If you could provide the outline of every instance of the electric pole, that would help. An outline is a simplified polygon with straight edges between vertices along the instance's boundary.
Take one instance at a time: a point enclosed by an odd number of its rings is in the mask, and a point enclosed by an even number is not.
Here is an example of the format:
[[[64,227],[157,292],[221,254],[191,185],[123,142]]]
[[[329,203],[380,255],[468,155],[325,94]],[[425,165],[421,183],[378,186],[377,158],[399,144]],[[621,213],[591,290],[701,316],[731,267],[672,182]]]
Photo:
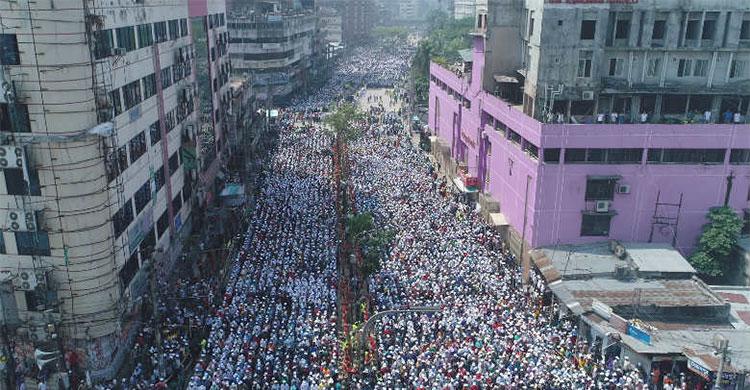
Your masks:
[[[718,390],[723,389],[721,384],[723,375],[728,358],[729,347],[728,346],[728,339],[719,334],[715,337],[714,341],[714,345],[717,349],[716,352],[720,357],[719,365],[716,377],[714,383],[713,389]]]

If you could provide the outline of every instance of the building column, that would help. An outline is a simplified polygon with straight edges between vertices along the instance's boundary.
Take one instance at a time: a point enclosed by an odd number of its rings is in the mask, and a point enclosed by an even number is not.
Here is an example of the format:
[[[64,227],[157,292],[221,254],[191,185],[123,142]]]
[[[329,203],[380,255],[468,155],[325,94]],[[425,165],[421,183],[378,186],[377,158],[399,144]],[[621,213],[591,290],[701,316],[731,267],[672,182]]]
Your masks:
[[[661,116],[661,111],[663,94],[657,94],[655,98],[655,105],[654,109],[653,118],[656,121],[660,120]]]

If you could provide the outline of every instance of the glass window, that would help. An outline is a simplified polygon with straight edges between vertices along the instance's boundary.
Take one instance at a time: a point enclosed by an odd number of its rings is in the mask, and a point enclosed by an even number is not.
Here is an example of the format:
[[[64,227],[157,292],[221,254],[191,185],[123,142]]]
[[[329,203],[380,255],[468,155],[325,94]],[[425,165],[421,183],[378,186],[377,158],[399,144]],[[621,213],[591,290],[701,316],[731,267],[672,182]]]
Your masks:
[[[593,51],[587,50],[580,50],[579,53],[579,62],[578,66],[577,77],[586,78],[591,77],[592,65]]]
[[[750,149],[732,149],[730,155],[730,163],[735,164],[750,164]]]
[[[135,275],[139,269],[138,251],[136,250],[128,259],[125,263],[123,267],[119,272],[119,276],[121,283],[122,288],[125,289],[129,287],[130,283]]]
[[[130,159],[131,163],[135,163],[143,154],[145,154],[147,148],[145,132],[141,130],[141,132],[132,138],[129,142],[130,155]]]
[[[580,37],[581,40],[591,40],[595,39],[596,25],[596,20],[583,20],[581,24],[581,28]]]
[[[109,29],[105,30],[100,30],[94,31],[93,35],[94,39],[94,55],[95,59],[102,59],[112,55],[112,49],[114,46],[113,31]]]
[[[158,193],[165,183],[165,179],[163,166],[155,170],[154,175],[154,182],[156,186],[155,192],[157,192]]]
[[[586,161],[586,149],[580,148],[567,148],[565,151],[565,163],[578,163]]]
[[[18,46],[17,37],[15,34],[0,34],[0,65],[20,65],[20,54]]]
[[[615,39],[628,39],[630,31],[630,21],[629,19],[627,20],[617,20],[616,24]]]
[[[2,231],[0,231],[0,254],[7,254],[4,238],[4,235]]]
[[[123,206],[120,210],[117,211],[113,217],[114,228],[115,232],[115,236],[119,238],[121,235],[127,228],[134,219],[132,204],[132,199],[129,199]]]
[[[695,63],[693,72],[693,76],[699,77],[703,77],[707,76],[708,67],[709,65],[709,61],[705,59],[701,60],[696,60]]]
[[[724,157],[726,153],[726,149],[650,149],[648,153],[648,163],[664,163],[687,164],[720,164],[724,162]]]
[[[160,123],[158,119],[156,122],[152,123],[149,127],[149,132],[150,142],[152,146],[154,145],[161,140],[161,132]]]
[[[116,29],[117,41],[117,47],[124,49],[129,52],[136,49],[136,45],[135,30],[133,26],[129,26]]]
[[[180,33],[182,37],[187,36],[188,34],[188,26],[187,19],[180,19]]]
[[[142,97],[140,87],[140,80],[136,80],[122,87],[123,97],[124,97],[125,109],[128,110],[138,104],[142,101]]]
[[[169,221],[168,210],[165,210],[162,214],[157,221],[157,227],[158,237],[162,237],[164,233],[168,230],[169,226]]]
[[[172,85],[172,76],[171,67],[168,67],[161,70],[161,77],[162,89],[166,89],[170,86]]]
[[[582,219],[581,236],[608,236],[610,228],[612,216],[608,214],[583,214]]]
[[[585,201],[608,200],[612,200],[614,196],[617,179],[588,179],[586,185]]]
[[[168,33],[167,26],[166,22],[163,21],[161,22],[154,23],[154,29],[155,41],[158,43],[166,42],[168,39]]]
[[[559,148],[545,148],[543,151],[543,158],[545,163],[552,164],[558,164],[560,160],[560,153],[561,149]]]
[[[692,65],[692,60],[690,59],[680,59],[678,64],[677,75],[679,77],[687,77],[691,75]]]
[[[179,168],[179,164],[178,151],[175,151],[171,157],[169,159],[169,172],[170,176],[174,174],[178,169]]]
[[[153,35],[152,28],[151,24],[143,24],[137,26],[138,32],[139,47],[142,48],[147,47],[153,45]]]
[[[741,60],[736,60],[736,59],[732,61],[730,69],[730,78],[742,78],[746,77],[747,61]]]
[[[110,92],[110,98],[114,113],[115,117],[121,114],[123,111],[121,100],[120,89],[116,89]]]
[[[148,204],[152,199],[151,179],[149,179],[138,189],[134,195],[134,198],[136,210],[136,215],[140,213]]]
[[[20,168],[4,168],[3,171],[5,179],[6,190],[8,195],[28,195],[28,183],[24,180],[23,170]]]
[[[174,19],[176,20],[171,20],[168,22],[169,32],[169,39],[171,40],[175,40],[179,38],[180,37],[179,24],[179,20]]]
[[[660,76],[661,72],[661,59],[659,58],[651,58],[648,60],[647,73],[647,77],[656,77]]]
[[[743,20],[741,25],[740,38],[742,40],[750,40],[750,20]]]
[[[665,36],[666,30],[666,20],[656,20],[654,22],[652,34],[652,40],[663,40]]]
[[[19,255],[42,256],[50,256],[51,254],[48,233],[43,231],[37,231],[33,232],[15,232],[15,237],[17,249]]]
[[[156,94],[156,83],[155,74],[150,74],[142,79],[143,87],[143,99],[145,100]]]
[[[183,204],[182,199],[180,192],[178,192],[172,202],[173,211],[175,215],[179,212]]]

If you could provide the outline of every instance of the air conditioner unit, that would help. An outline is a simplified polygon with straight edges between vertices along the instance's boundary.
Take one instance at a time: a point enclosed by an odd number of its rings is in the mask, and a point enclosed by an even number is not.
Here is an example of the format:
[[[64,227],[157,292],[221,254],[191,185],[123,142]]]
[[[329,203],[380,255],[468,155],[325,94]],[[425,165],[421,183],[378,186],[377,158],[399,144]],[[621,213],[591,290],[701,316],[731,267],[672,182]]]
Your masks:
[[[14,279],[14,285],[19,289],[23,291],[32,291],[37,287],[38,283],[35,273],[31,270],[22,270]]]
[[[38,229],[35,212],[31,211],[26,211],[18,209],[12,209],[7,212],[7,216],[5,224],[5,228],[13,232],[32,232]]]
[[[621,184],[623,185],[619,185],[617,189],[617,193],[622,194],[629,194],[631,191],[631,186],[626,184]]]
[[[582,100],[587,100],[589,101],[594,100],[594,91],[583,91],[582,94]]]
[[[610,201],[604,200],[599,200],[601,201],[596,201],[595,210],[596,212],[601,213],[605,213],[609,211],[610,203]]]
[[[7,169],[16,168],[22,168],[24,163],[24,151],[22,147],[16,146],[4,146],[0,148],[0,169],[9,168]]]

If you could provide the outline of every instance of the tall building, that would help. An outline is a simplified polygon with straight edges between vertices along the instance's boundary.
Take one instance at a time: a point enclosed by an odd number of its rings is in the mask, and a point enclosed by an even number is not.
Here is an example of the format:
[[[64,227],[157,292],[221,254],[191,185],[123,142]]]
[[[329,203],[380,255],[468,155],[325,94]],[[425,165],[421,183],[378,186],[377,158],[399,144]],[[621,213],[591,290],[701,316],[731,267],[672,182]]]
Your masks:
[[[453,0],[453,15],[454,19],[474,18],[476,16],[478,0]]]
[[[232,10],[229,21],[232,65],[236,76],[245,75],[252,80],[257,99],[265,102],[266,106],[289,99],[294,93],[307,88],[316,71],[314,66],[321,53],[318,37],[317,17],[312,10],[301,8],[284,8],[282,3],[271,1],[254,3],[252,7],[240,7]]]
[[[0,0],[0,76],[3,80],[0,101],[0,220],[2,224],[0,274],[13,280],[15,301],[20,321],[12,336],[21,359],[34,359],[34,349],[64,353],[68,363],[87,371],[94,380],[112,377],[125,357],[141,320],[139,302],[149,284],[145,264],[154,264],[161,277],[168,273],[181,248],[180,238],[190,231],[191,197],[196,188],[190,173],[193,162],[180,151],[196,137],[194,49],[188,7],[164,0],[114,2],[97,0],[24,2]]]
[[[445,172],[452,176],[457,189],[481,204],[485,215],[502,229],[516,254],[531,248],[564,244],[585,244],[608,239],[639,242],[667,242],[688,255],[696,245],[710,207],[728,205],[741,214],[747,208],[750,185],[750,126],[745,123],[749,113],[750,7],[747,3],[719,3],[708,0],[583,4],[578,2],[493,0],[487,13],[478,15],[473,48],[464,65],[466,72],[452,71],[434,63],[430,67],[429,127],[435,136],[433,149]]]
[[[342,17],[342,28],[343,40],[345,44],[350,45],[370,39],[372,30],[376,22],[377,18],[376,6],[373,0],[345,0],[340,3],[340,10]]]
[[[197,139],[190,141],[196,156],[200,156],[199,169],[193,171],[193,179],[200,184],[196,200],[200,205],[199,212],[210,206],[222,189],[223,184],[222,176],[230,157],[229,128],[231,122],[227,117],[231,112],[232,95],[230,88],[231,65],[229,55],[229,34],[226,17],[226,3],[222,0],[189,0],[190,21],[195,51],[196,83],[198,94],[200,122],[197,131]]]

